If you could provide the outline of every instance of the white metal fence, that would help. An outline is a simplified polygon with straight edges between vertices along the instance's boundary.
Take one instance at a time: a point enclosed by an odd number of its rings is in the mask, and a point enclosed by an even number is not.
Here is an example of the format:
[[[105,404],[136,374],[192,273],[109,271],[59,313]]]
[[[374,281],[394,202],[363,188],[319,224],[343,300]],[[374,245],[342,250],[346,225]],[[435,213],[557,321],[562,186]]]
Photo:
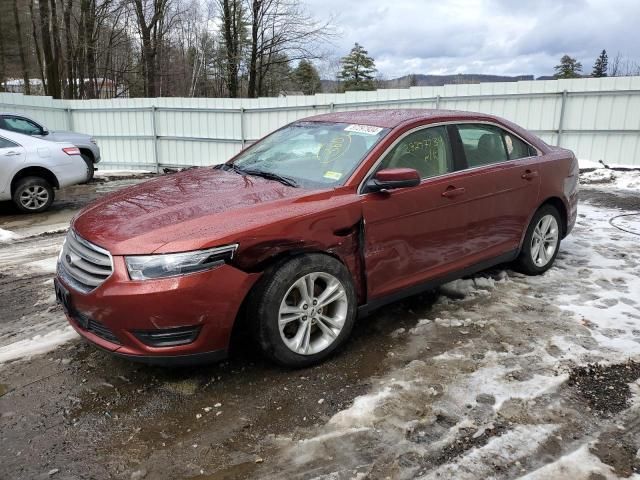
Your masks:
[[[573,149],[579,158],[615,164],[640,166],[640,77],[617,77],[613,78],[537,81],[423,87],[278,98],[240,99],[160,98],[97,100],[54,100],[49,97],[35,97],[0,92],[0,111],[18,112],[35,118],[51,129],[68,129],[92,134],[98,140],[103,156],[102,169],[155,169],[165,166],[208,165],[224,162],[245,145],[287,123],[306,116],[333,111],[378,108],[442,108],[474,111],[499,115],[526,127],[549,143]]]

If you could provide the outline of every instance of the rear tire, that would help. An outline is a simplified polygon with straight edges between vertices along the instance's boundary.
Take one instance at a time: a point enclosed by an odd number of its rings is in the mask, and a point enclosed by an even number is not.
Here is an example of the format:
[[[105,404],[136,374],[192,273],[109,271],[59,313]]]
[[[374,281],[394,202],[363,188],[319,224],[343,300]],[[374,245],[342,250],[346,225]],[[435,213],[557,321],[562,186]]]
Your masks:
[[[551,205],[543,205],[534,215],[528,227],[520,254],[514,266],[516,270],[529,275],[538,275],[543,273],[549,269],[553,264],[559,250],[562,233],[562,222],[561,217],[557,209]]]
[[[54,200],[54,191],[52,186],[44,178],[31,176],[20,179],[17,184],[12,198],[14,203],[22,212],[29,213],[39,213],[48,209]]]
[[[264,355],[278,364],[292,368],[306,367],[322,362],[344,344],[351,332],[355,321],[357,308],[355,291],[348,271],[342,263],[332,257],[322,254],[308,254],[278,263],[266,271],[249,299],[248,313],[253,335]]]
[[[92,181],[94,177],[95,169],[95,165],[92,158],[87,155],[83,154],[81,154],[81,156],[86,165],[87,169],[87,179],[82,183],[88,183]]]

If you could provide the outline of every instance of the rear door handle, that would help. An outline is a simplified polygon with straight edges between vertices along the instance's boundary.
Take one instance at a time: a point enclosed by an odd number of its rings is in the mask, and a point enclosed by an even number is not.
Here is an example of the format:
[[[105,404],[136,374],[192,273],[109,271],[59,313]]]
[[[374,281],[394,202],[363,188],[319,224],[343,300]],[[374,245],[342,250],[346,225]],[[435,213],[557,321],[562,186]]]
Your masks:
[[[458,187],[450,186],[442,193],[443,198],[444,197],[449,198],[454,198],[458,196],[463,195],[466,191],[466,189],[462,187],[456,188]]]
[[[538,177],[539,175],[540,174],[536,171],[526,170],[524,174],[522,174],[521,178],[529,181],[534,179]]]
[[[4,156],[16,156],[21,154],[20,152],[16,151],[9,151],[4,154]]]

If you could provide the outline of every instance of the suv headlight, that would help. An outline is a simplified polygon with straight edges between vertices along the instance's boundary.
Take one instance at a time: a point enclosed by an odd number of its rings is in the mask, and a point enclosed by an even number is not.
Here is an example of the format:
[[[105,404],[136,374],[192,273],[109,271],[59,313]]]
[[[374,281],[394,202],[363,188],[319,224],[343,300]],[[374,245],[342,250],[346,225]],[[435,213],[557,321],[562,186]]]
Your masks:
[[[125,260],[130,278],[134,280],[144,280],[182,275],[216,268],[231,260],[239,244],[234,244],[221,247],[180,253],[151,255],[126,256]]]

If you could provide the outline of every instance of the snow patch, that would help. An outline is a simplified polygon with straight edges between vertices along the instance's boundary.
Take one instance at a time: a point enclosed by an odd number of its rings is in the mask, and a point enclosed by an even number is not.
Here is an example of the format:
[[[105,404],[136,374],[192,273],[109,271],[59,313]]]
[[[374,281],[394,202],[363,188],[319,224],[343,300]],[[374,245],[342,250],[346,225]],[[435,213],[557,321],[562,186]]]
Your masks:
[[[557,460],[542,467],[526,475],[519,478],[519,480],[537,480],[560,479],[587,480],[594,478],[598,475],[602,476],[608,480],[614,480],[619,478],[610,467],[601,462],[598,458],[589,452],[589,446],[586,444],[576,450],[568,454],[561,457]]]
[[[600,164],[600,168],[590,171],[580,173],[580,183],[586,185],[593,184],[625,190],[631,189],[636,190],[640,189],[640,170],[616,170],[604,168]]]
[[[53,350],[59,346],[79,336],[71,326],[68,326],[63,328],[51,331],[44,334],[37,335],[31,338],[18,341],[11,344],[0,347],[0,363],[3,363],[35,355],[46,353]]]
[[[9,243],[19,238],[19,235],[11,231],[0,228],[0,243]]]

